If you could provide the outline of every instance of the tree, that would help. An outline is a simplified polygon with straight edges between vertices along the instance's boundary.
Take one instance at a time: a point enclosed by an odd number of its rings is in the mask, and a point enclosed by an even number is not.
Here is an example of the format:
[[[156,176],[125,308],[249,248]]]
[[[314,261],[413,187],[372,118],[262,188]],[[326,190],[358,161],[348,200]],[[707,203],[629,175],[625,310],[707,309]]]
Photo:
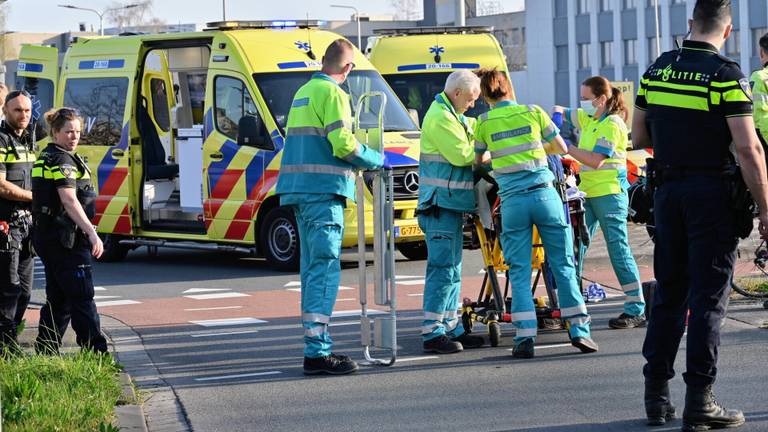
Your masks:
[[[410,21],[422,19],[422,12],[419,6],[421,2],[418,0],[390,0],[390,5],[395,11],[395,18],[399,20],[406,20]]]
[[[160,19],[152,15],[153,0],[146,0],[140,3],[128,1],[114,1],[107,7],[113,9],[106,14],[107,21],[120,29],[127,27],[146,26],[161,26],[166,23]],[[124,7],[135,3],[137,6],[129,8]]]

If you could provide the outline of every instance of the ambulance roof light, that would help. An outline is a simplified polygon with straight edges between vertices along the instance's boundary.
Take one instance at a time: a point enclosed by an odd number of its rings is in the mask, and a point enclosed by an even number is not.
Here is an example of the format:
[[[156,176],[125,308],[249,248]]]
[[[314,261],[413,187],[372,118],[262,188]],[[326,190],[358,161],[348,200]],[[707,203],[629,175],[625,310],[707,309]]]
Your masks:
[[[431,34],[472,34],[489,33],[493,31],[494,27],[492,26],[438,26],[434,27],[419,27],[401,28],[379,29],[374,29],[373,32],[375,35],[388,36],[401,36],[408,35]]]
[[[227,30],[250,29],[274,29],[297,28],[310,28],[317,27],[325,23],[324,21],[312,20],[263,20],[259,21],[219,21],[207,23],[207,27],[206,30]]]

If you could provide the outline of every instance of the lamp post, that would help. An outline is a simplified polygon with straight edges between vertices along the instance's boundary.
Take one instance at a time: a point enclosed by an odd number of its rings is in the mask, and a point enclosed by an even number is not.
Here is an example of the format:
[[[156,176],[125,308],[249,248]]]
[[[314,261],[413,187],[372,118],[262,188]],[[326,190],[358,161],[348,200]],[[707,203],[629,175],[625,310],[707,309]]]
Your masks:
[[[661,52],[660,30],[659,21],[659,0],[654,0],[654,14],[655,18],[656,46],[656,51],[657,57],[660,56]],[[649,61],[651,63],[656,59],[653,59]]]
[[[92,12],[99,16],[100,24],[100,36],[104,36],[103,27],[103,16],[107,13],[113,11],[125,9],[129,9],[137,7],[142,4],[131,4],[118,7],[105,9],[100,12],[97,10],[93,9],[74,6],[74,5],[67,4],[65,5],[57,5],[60,7],[70,9],[82,10]]]
[[[226,21],[226,0],[222,0],[222,20],[225,21]]]
[[[332,7],[337,8],[350,9],[354,11],[356,19],[357,27],[357,43],[358,47],[362,52],[361,39],[360,16],[357,8],[352,6],[344,5],[329,5]]]

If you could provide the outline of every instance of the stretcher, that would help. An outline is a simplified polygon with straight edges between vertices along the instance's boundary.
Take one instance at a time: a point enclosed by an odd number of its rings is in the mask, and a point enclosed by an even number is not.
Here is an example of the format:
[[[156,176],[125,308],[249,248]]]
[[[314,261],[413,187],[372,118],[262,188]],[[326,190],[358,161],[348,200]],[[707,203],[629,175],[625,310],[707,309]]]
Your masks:
[[[491,347],[497,347],[500,343],[502,335],[501,323],[511,323],[511,288],[509,276],[509,266],[505,263],[500,240],[501,228],[501,202],[497,194],[498,189],[493,180],[487,176],[477,183],[479,213],[467,215],[465,227],[465,249],[481,249],[484,265],[484,276],[477,299],[464,298],[461,307],[462,323],[466,332],[473,332],[475,323],[486,325]],[[542,242],[535,226],[532,238],[532,277],[531,290],[534,297],[539,330],[567,330],[567,324],[561,317],[555,281],[546,258]],[[578,262],[579,247],[590,242],[585,220],[584,196],[577,193],[565,193],[565,185],[563,176],[559,176],[555,184],[564,199],[564,210],[568,212],[570,225],[573,232],[574,259]],[[536,297],[536,292],[541,281],[544,285],[546,297]],[[483,204],[485,200],[493,205]],[[499,279],[504,278],[503,286]],[[581,274],[576,274],[579,281]]]

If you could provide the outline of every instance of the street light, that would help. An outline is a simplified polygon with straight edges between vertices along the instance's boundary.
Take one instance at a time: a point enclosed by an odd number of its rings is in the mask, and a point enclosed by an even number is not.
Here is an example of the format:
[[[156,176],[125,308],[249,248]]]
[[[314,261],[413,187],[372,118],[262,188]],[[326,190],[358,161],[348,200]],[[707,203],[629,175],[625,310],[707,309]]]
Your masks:
[[[357,43],[358,47],[362,52],[361,39],[360,16],[357,8],[352,6],[342,5],[329,5],[332,7],[337,8],[350,9],[354,11],[356,19],[357,25]]]
[[[104,10],[100,12],[94,9],[79,7],[72,5],[66,4],[68,5],[58,5],[58,7],[80,10],[89,11],[95,13],[99,16],[100,24],[100,35],[103,36],[103,16],[107,13],[113,11],[125,9],[129,9],[141,6],[141,4],[131,4],[118,7],[110,8]]]

